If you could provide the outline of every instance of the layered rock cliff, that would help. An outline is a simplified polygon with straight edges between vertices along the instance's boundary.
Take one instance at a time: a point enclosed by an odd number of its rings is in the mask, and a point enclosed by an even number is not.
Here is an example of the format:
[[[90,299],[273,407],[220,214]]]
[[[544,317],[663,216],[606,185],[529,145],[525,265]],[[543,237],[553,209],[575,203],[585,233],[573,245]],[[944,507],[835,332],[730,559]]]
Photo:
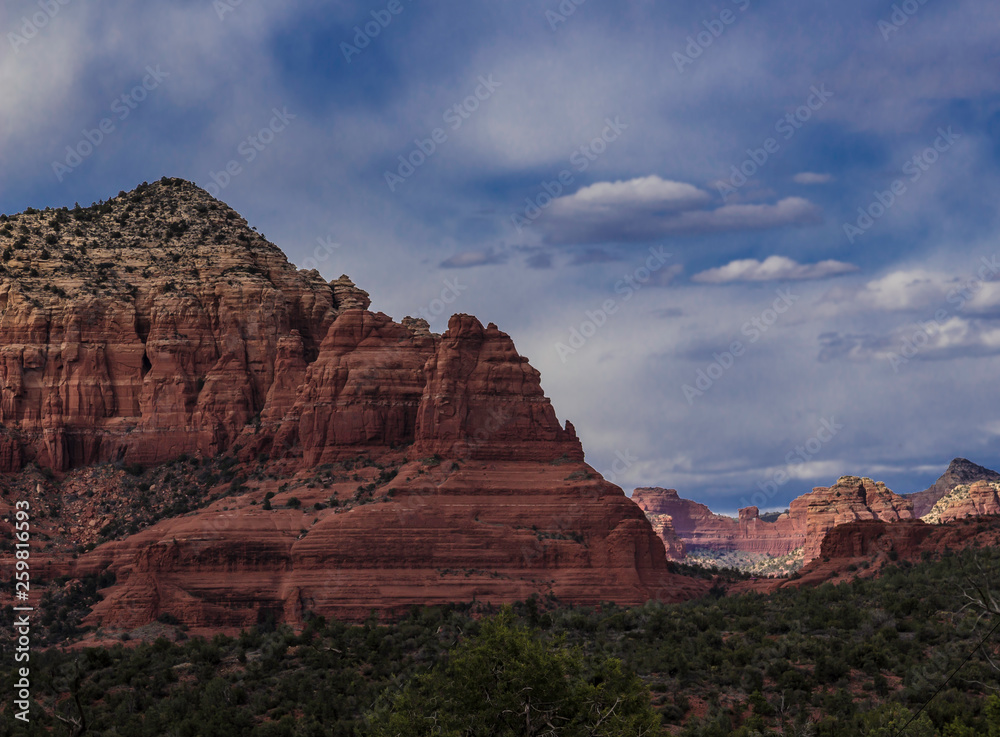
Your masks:
[[[829,530],[844,523],[866,520],[889,522],[913,519],[912,503],[888,489],[883,482],[874,482],[868,478],[846,476],[840,478],[832,487],[817,487],[811,493],[798,498],[790,506],[790,514],[804,516],[806,521],[806,535],[804,543],[804,557],[807,562],[820,555],[823,540]]]
[[[111,568],[118,580],[92,615],[94,623],[133,628],[166,613],[205,628],[245,626],[265,614],[298,623],[307,611],[359,617],[374,609],[393,611],[417,603],[463,600],[512,601],[537,591],[580,603],[685,598],[703,586],[670,573],[662,543],[639,508],[587,466],[571,423],[561,426],[534,370],[505,333],[468,315],[453,316],[444,335],[433,335],[424,321],[370,312],[368,295],[344,276],[328,283],[315,271],[299,271],[235,212],[188,182],[164,179],[88,208],[34,211],[0,219],[0,470],[8,474],[5,486],[20,488],[50,512],[36,523],[47,552],[38,551],[39,571],[51,575],[84,575]],[[182,489],[174,471],[158,476],[157,467],[186,458],[213,464]],[[87,469],[107,461],[146,481],[133,486],[119,475],[93,474]],[[38,467],[55,476],[34,489]],[[85,540],[97,549],[70,557]]]

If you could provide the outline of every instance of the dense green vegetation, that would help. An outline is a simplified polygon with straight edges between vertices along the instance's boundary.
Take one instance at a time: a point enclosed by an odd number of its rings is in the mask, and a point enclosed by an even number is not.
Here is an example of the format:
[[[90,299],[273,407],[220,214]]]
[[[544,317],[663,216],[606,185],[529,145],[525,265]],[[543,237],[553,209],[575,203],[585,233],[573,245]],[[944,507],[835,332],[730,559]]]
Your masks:
[[[554,601],[529,600],[498,620],[475,618],[467,605],[416,610],[392,624],[348,625],[315,617],[301,634],[264,624],[236,637],[116,645],[109,649],[36,651],[33,660],[34,734],[75,734],[62,720],[86,720],[87,734],[132,737],[215,735],[316,735],[393,734],[392,711],[410,715],[407,734],[516,734],[493,709],[508,710],[522,688],[538,688],[563,720],[554,734],[585,734],[579,713],[595,713],[622,697],[622,718],[648,719],[636,698],[644,689],[630,677],[636,673],[652,693],[650,702],[669,733],[693,737],[750,737],[757,734],[891,737],[927,703],[905,733],[911,737],[1000,737],[1000,675],[984,656],[997,654],[996,635],[979,651],[976,646],[996,621],[963,607],[963,572],[984,583],[1000,580],[1000,550],[976,550],[911,565],[904,561],[885,569],[881,578],[760,595],[718,596],[679,605],[648,604],[631,610],[608,605],[598,610],[555,606]],[[28,734],[11,717],[12,652],[6,643],[0,657],[4,687],[0,734]],[[437,717],[441,731],[421,730],[417,715]],[[485,684],[501,697],[475,700]],[[973,654],[946,686],[946,678]]]
[[[376,737],[420,737],[431,733],[460,737],[516,737],[520,735],[563,735],[567,737],[617,737],[621,735],[657,735],[661,719],[651,706],[649,692],[640,679],[624,671],[619,660],[608,657],[588,664],[579,652],[546,644],[528,629],[513,623],[509,608],[498,616],[484,621],[479,636],[462,644],[438,667],[411,680],[400,692],[391,695],[370,715],[369,732]]]

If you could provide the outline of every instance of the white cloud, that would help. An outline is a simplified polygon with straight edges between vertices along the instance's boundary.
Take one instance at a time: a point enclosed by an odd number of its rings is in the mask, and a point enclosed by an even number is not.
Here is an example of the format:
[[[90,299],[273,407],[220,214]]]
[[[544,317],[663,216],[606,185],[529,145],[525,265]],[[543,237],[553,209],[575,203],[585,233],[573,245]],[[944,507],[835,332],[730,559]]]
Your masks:
[[[995,317],[1000,315],[1000,281],[982,281],[980,274],[988,279],[994,276],[988,268],[975,269],[963,277],[948,275],[922,268],[907,268],[888,273],[861,286],[832,289],[824,298],[824,303],[850,309],[860,307],[867,311],[896,312],[925,311],[930,316],[940,308],[950,313],[963,312],[971,316]]]
[[[668,180],[653,175],[624,181],[599,182],[554,200],[538,221],[545,233],[547,242],[557,244],[576,244],[623,241],[648,241],[662,236],[775,228],[780,226],[816,224],[822,221],[820,208],[806,199],[795,197],[785,198],[774,204],[732,204],[706,210],[712,199],[709,194],[690,184]]]
[[[833,175],[826,173],[802,172],[797,174],[793,177],[793,181],[800,184],[808,185],[823,184],[831,182],[833,179]]]
[[[635,208],[647,208],[657,210],[684,210],[706,203],[711,199],[708,193],[689,184],[664,179],[654,175],[623,181],[599,182],[581,189],[573,195],[562,197],[555,201],[552,207],[554,212],[571,214],[577,208],[592,211],[607,210],[624,207]]]
[[[827,260],[813,264],[800,264],[786,257],[774,255],[762,261],[755,259],[737,260],[723,266],[698,273],[692,277],[692,281],[703,283],[718,284],[737,282],[753,282],[783,280],[821,279],[858,271],[858,266],[833,260]]]

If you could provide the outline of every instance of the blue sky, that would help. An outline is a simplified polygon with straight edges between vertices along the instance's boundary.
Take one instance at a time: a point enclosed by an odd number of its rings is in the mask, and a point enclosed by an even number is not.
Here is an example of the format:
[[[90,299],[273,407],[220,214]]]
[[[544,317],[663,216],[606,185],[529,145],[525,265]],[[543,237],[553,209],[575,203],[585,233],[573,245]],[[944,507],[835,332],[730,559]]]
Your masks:
[[[955,455],[1000,468],[1000,421],[994,400],[1000,342],[1000,245],[997,210],[1000,145],[1000,7],[988,2],[621,2],[290,2],[279,4],[229,0],[150,4],[41,0],[6,3],[1,12],[0,211],[89,203],[165,175],[193,180],[236,208],[300,267],[316,267],[331,280],[345,272],[373,296],[373,307],[395,317],[424,316],[441,332],[452,312],[470,312],[505,329],[537,368],[560,417],[576,424],[591,463],[625,489],[662,484],[728,513],[750,502],[770,509],[844,474],[872,475],[900,493],[924,489]]]

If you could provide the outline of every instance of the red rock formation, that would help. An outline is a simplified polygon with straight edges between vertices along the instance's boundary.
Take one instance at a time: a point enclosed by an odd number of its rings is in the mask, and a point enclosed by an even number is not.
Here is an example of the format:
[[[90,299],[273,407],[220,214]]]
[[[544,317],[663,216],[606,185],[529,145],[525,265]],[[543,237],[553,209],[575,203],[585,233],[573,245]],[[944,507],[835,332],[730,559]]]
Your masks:
[[[539,372],[528,364],[528,359],[518,354],[510,337],[491,323],[485,328],[472,316],[454,314],[434,356],[425,365],[427,379],[417,421],[416,452],[457,457],[550,461],[554,457],[583,458],[582,449],[571,424],[560,427],[550,402],[541,389]]]
[[[370,298],[345,276],[328,284],[314,271],[299,271],[230,209],[187,182],[166,179],[87,210],[21,214],[0,229],[0,248],[13,252],[0,271],[0,470],[15,471],[30,459],[61,472],[106,460],[155,465],[184,453],[205,457],[234,452],[240,474],[257,476],[255,489],[104,545],[70,563],[69,549],[40,552],[39,572],[82,575],[109,566],[118,576],[92,621],[132,628],[166,612],[201,627],[242,627],[269,613],[298,624],[306,610],[354,618],[422,603],[469,600],[511,601],[539,591],[570,602],[635,604],[656,597],[671,601],[698,593],[705,585],[669,573],[663,545],[638,507],[587,467],[572,425],[561,426],[534,370],[506,334],[467,315],[454,315],[444,336],[433,335],[425,322],[369,312]],[[355,478],[341,486],[298,481],[295,493],[306,509],[264,509],[263,493],[320,465],[361,454],[380,467],[405,453],[409,462],[377,497]],[[97,539],[109,523],[96,493],[92,503],[75,495],[73,518],[45,520],[38,530],[62,541]],[[350,506],[323,509],[331,494]]]
[[[958,485],[937,502],[929,513],[922,518],[925,522],[936,523],[941,523],[963,518],[987,515],[1000,515],[1000,482],[978,481],[970,485]]]
[[[945,551],[957,552],[969,547],[996,547],[1000,542],[1000,518],[988,517],[984,518],[955,520],[940,524],[928,524],[920,520],[904,520],[893,522],[866,520],[839,525],[828,531],[821,545],[820,556],[804,566],[792,578],[772,579],[758,579],[741,582],[730,587],[727,593],[736,594],[750,591],[771,592],[781,588],[796,587],[877,576],[884,567],[904,560],[915,562],[927,555],[936,556]]]
[[[873,520],[849,523],[832,528],[826,535],[821,543],[820,558],[827,559],[850,559],[868,557],[877,553],[893,551],[898,555],[908,558],[918,555],[923,549],[922,545],[934,532],[933,528],[918,520],[908,520],[896,523]]]
[[[963,458],[955,458],[943,475],[930,487],[923,491],[906,495],[913,503],[913,512],[915,517],[922,517],[930,511],[938,501],[958,485],[968,485],[977,481],[1000,481],[1000,474]]]
[[[410,319],[403,325],[367,310],[371,299],[346,276],[328,284],[315,272],[297,271],[277,248],[248,229],[232,211],[189,183],[158,183],[114,199],[104,219],[81,220],[82,235],[69,237],[59,228],[60,245],[46,245],[53,223],[42,213],[11,218],[31,232],[29,246],[15,251],[0,279],[0,422],[7,432],[0,440],[0,469],[14,470],[30,459],[58,470],[109,460],[155,464],[188,452],[209,456],[225,451],[244,433],[254,452],[300,458],[309,466],[354,453],[414,442],[422,453],[547,460],[563,455],[582,459],[582,450],[570,425],[562,429],[533,369],[495,325],[485,328],[472,316],[454,316],[444,336],[432,336],[424,322]],[[212,245],[187,232],[174,243],[148,243],[146,229],[162,221],[171,206],[216,236]],[[76,270],[65,274],[65,258],[33,256],[35,246],[68,251]],[[63,298],[51,286],[90,290],[85,297]],[[86,250],[87,259],[77,259],[75,248]]]
[[[708,506],[680,497],[675,489],[653,488],[636,489],[632,497],[646,513],[655,526],[654,518],[660,515],[670,516],[673,530],[687,548],[702,547],[721,552],[740,551],[776,556],[785,555],[802,546],[805,539],[804,518],[783,514],[774,522],[761,521],[757,507],[742,508],[738,519],[712,513]],[[671,546],[671,540],[665,539],[665,545]]]
[[[774,557],[788,555],[804,545],[804,527],[800,516],[793,516],[789,513],[782,513],[773,521],[761,520],[757,506],[753,506],[739,510],[739,528],[742,545],[739,549],[757,553],[764,553]]]
[[[457,469],[422,474],[419,461],[402,467],[391,499],[352,508],[299,511],[281,508],[290,493],[276,495],[273,510],[266,511],[242,497],[236,509],[223,510],[221,502],[197,515],[167,520],[122,542],[106,544],[77,560],[75,575],[111,568],[118,578],[89,620],[113,628],[134,628],[168,612],[196,628],[236,628],[250,625],[269,612],[292,624],[300,624],[306,610],[353,620],[363,618],[374,608],[387,612],[401,611],[415,604],[478,600],[499,603],[523,599],[535,592],[553,594],[561,600],[593,605],[608,600],[635,605],[653,598],[674,601],[704,593],[707,583],[669,573],[662,546],[635,504],[580,462],[543,466],[528,462],[470,462]],[[329,489],[295,490],[306,508],[329,494]]]
[[[883,482],[874,482],[868,478],[846,476],[840,478],[833,487],[817,487],[810,493],[793,501],[789,511],[792,516],[801,516],[803,505],[806,524],[806,538],[804,548],[804,559],[808,562],[819,555],[822,542],[827,532],[835,526],[849,522],[864,520],[894,521],[912,519],[912,503],[888,489]]]

